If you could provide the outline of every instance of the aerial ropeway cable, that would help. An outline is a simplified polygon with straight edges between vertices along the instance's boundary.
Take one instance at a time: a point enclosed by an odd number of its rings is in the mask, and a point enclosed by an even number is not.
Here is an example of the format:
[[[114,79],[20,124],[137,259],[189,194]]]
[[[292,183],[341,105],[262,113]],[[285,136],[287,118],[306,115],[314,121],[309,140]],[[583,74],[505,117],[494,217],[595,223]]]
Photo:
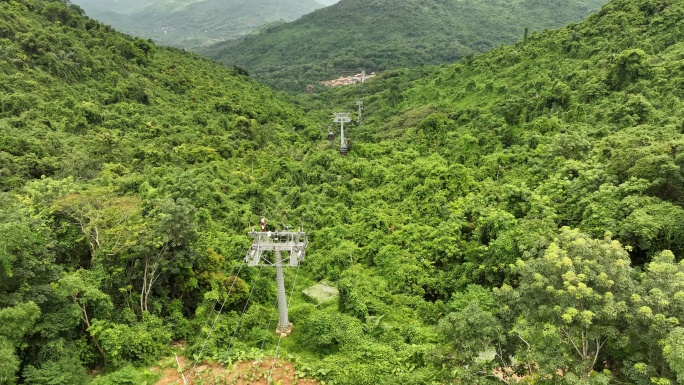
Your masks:
[[[224,356],[224,361],[228,358],[230,351],[233,346],[233,342],[241,325],[243,318],[248,306],[256,285],[252,285],[249,292],[247,300],[240,316],[238,322],[229,342],[229,345]],[[262,269],[260,266],[256,279],[257,281],[260,277]]]
[[[207,334],[207,336],[197,357],[201,358],[207,343],[210,338],[227,300],[231,293],[236,281],[238,280],[240,272],[245,264],[244,260],[240,265],[238,271],[233,280],[224,300],[221,305],[220,309],[217,313],[211,328]],[[194,362],[192,368],[194,369],[197,363],[197,358]],[[206,321],[205,326],[206,328]],[[218,301],[215,302],[218,303]]]

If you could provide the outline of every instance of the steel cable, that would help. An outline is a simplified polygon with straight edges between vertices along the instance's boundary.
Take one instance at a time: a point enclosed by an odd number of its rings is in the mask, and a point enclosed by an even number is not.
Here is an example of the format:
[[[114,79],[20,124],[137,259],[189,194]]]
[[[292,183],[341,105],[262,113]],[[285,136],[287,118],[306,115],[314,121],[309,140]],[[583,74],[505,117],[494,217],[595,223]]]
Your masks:
[[[215,318],[211,328],[198,355],[200,358],[209,340],[223,309],[227,300],[231,293],[236,281],[239,279],[239,275],[245,263],[243,260],[239,267],[238,271],[234,278],[221,306]],[[194,369],[197,363],[197,360],[195,360],[192,368]],[[205,325],[206,327],[206,322]]]

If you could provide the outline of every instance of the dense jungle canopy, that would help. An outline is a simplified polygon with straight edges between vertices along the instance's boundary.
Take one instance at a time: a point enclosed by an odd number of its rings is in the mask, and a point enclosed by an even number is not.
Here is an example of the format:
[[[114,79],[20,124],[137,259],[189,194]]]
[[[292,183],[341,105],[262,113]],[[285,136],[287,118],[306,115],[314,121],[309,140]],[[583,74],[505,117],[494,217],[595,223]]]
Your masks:
[[[79,7],[57,0],[1,0],[0,11],[0,384],[153,384],[157,376],[147,368],[181,344],[188,360],[226,363],[275,355],[293,361],[298,372],[329,384],[494,384],[518,379],[537,384],[684,384],[684,208],[684,0],[613,0],[582,23],[526,36],[522,41],[448,65],[388,71],[364,83],[319,94],[291,96],[276,93],[249,78],[241,68],[230,69],[188,53],[126,36],[83,16]],[[276,313],[273,269],[239,268],[251,240],[245,234],[265,216],[268,230],[303,226],[311,241],[303,267],[286,271],[293,334],[280,342],[273,332]],[[363,124],[350,127],[351,152],[345,158],[325,138],[335,111],[352,111],[361,97],[365,107]],[[339,290],[339,299],[319,305],[301,291],[325,279]]]

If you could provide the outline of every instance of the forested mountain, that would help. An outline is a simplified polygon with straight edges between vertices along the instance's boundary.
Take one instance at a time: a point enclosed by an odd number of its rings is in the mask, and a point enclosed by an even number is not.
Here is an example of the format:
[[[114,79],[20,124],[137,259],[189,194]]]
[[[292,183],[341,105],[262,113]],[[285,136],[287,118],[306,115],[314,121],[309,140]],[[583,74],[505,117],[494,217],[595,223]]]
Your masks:
[[[680,225],[684,219],[684,1],[658,0],[613,0],[587,21],[554,31],[531,34],[522,42],[463,60],[460,64],[435,68],[390,71],[361,85],[335,90],[335,97],[302,96],[305,107],[322,103],[353,112],[355,100],[363,97],[366,114],[362,126],[349,131],[353,149],[347,159],[331,154],[317,163],[325,176],[318,180],[322,207],[344,202],[326,213],[326,220],[340,224],[329,232],[331,240],[318,242],[308,265],[322,277],[337,277],[345,295],[339,308],[363,320],[383,316],[384,330],[373,329],[380,340],[396,330],[408,343],[425,342],[422,359],[442,366],[442,375],[456,383],[500,383],[494,375],[512,382],[514,373],[532,383],[595,384],[608,383],[681,384],[684,377],[684,230]],[[415,310],[424,325],[435,325],[440,336],[433,339],[410,328],[414,317],[396,312],[403,304]],[[370,342],[361,351],[345,346],[351,362],[371,363],[363,359]],[[402,375],[400,383],[422,383],[416,372]],[[414,356],[405,360],[406,365],[427,363]],[[371,288],[386,287],[394,296],[385,297],[385,291]]]
[[[336,384],[512,384],[515,377],[534,384],[677,384],[684,378],[684,208],[684,0],[613,0],[584,22],[554,31],[531,33],[521,42],[462,60],[459,64],[388,71],[364,83],[318,95],[303,94],[292,104],[248,78],[240,68],[230,70],[198,57],[117,34],[60,1],[14,0],[0,5],[0,306],[0,384],[83,384],[91,379],[94,384],[153,383],[158,375],[144,368],[177,353],[201,367],[247,359],[251,362],[278,355],[294,362],[297,374]],[[294,333],[280,341],[273,332],[276,317],[274,271],[241,265],[251,240],[244,234],[265,216],[267,231],[302,225],[309,234],[309,248],[302,268],[285,271]],[[360,97],[365,103],[363,124],[349,128],[351,151],[346,158],[325,137],[335,111],[351,111]],[[302,292],[323,279],[339,289],[339,299],[318,304]]]
[[[305,146],[296,132],[307,125],[301,114],[264,87],[235,72],[202,58],[153,45],[145,40],[128,38],[91,19],[78,15],[79,9],[59,1],[0,1],[0,204],[0,383],[79,384],[89,380],[85,367],[117,369],[132,361],[138,365],[154,362],[159,353],[167,351],[171,340],[188,338],[199,326],[190,319],[212,289],[219,293],[229,271],[223,271],[223,263],[231,264],[243,254],[244,228],[249,223],[250,201],[261,207],[267,202],[251,169],[266,161],[278,175],[287,171],[278,164],[301,157]],[[130,370],[111,382],[140,384],[144,381]],[[284,191],[274,184],[262,191]],[[233,307],[244,301],[238,292]]]
[[[560,27],[568,23],[580,21],[604,4],[606,0],[574,0],[564,1],[512,0],[342,0],[335,5],[316,11],[290,23],[274,26],[263,33],[246,37],[241,43],[225,42],[197,51],[202,54],[216,59],[230,66],[237,65],[246,69],[258,79],[280,89],[304,91],[307,84],[338,77],[342,71],[380,71],[388,69],[454,62],[467,55],[484,51],[522,39],[527,27],[529,31]]]
[[[236,38],[243,36],[260,26],[279,20],[290,21],[324,6],[315,0],[165,0],[145,0],[141,2],[133,2],[121,0],[112,2],[85,0],[72,1],[82,7],[88,15],[121,31],[133,35],[151,39],[158,44],[175,46],[188,49]]]

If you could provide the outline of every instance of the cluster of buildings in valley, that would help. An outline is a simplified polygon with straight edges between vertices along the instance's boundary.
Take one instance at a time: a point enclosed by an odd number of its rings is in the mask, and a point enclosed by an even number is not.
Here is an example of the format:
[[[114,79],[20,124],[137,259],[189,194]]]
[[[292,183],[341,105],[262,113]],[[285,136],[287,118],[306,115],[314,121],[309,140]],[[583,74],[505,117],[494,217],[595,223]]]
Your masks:
[[[348,76],[342,76],[336,79],[325,81],[320,81],[320,83],[326,86],[332,87],[349,85],[354,84],[365,81],[366,79],[371,78],[376,76],[376,72],[371,72],[369,76],[364,72]]]

